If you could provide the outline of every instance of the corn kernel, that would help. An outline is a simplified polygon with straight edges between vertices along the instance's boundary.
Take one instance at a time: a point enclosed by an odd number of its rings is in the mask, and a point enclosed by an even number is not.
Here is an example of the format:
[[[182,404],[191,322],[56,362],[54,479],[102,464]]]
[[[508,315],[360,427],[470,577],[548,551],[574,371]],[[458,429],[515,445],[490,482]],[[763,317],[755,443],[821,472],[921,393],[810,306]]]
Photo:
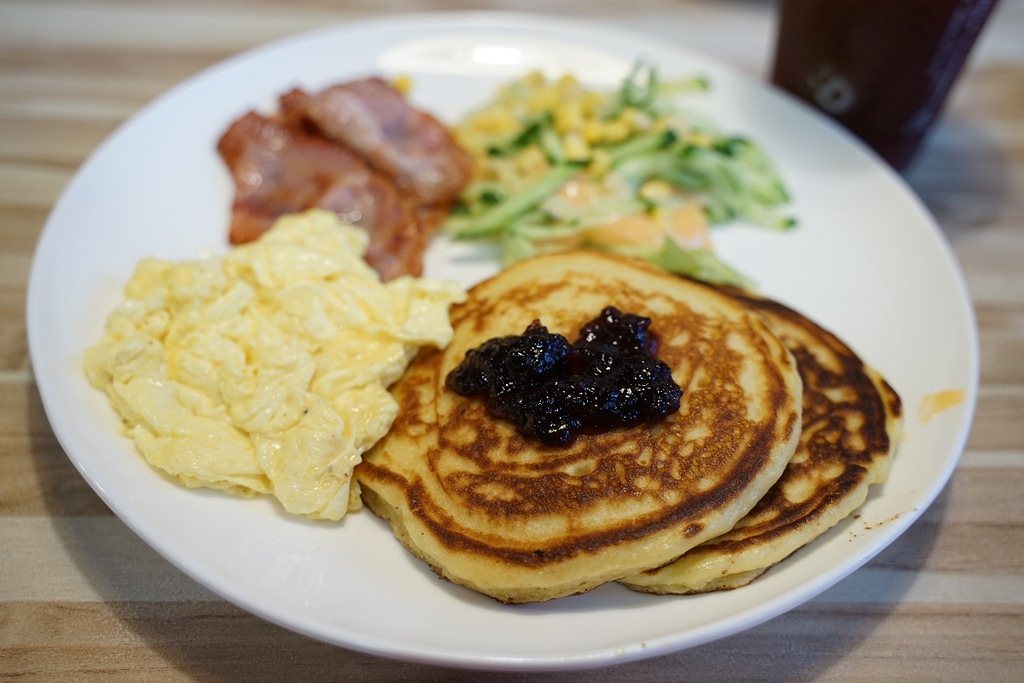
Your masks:
[[[708,134],[697,132],[693,132],[686,136],[686,142],[693,145],[704,148],[708,148],[712,146],[713,142],[712,138]]]
[[[397,75],[392,82],[392,86],[397,90],[404,95],[408,95],[411,91],[413,86],[413,81],[411,77],[407,75]]]
[[[592,177],[600,179],[611,169],[611,155],[606,149],[594,149],[591,157],[591,161],[588,170]]]
[[[553,87],[543,87],[532,92],[527,99],[527,109],[530,113],[535,115],[550,111],[554,109],[558,106],[559,98],[557,93]]]
[[[645,132],[650,130],[653,126],[655,119],[649,114],[645,112],[638,112],[632,124],[632,130],[639,132]]]
[[[587,119],[584,123],[581,132],[585,140],[589,143],[593,144],[601,141],[604,133],[604,125],[598,121],[591,119]]]
[[[557,106],[554,111],[554,122],[556,130],[560,133],[566,133],[570,131],[579,130],[583,125],[583,116],[579,101],[568,101]]]
[[[521,82],[525,85],[531,88],[536,88],[545,85],[545,79],[541,71],[537,70],[526,73],[521,79]]]
[[[615,120],[615,121],[627,126],[630,131],[635,132],[641,132],[645,131],[651,127],[652,121],[650,115],[642,111],[630,107],[623,110]]]
[[[537,175],[546,171],[548,167],[548,163],[546,155],[536,146],[530,146],[525,149],[516,157],[515,164],[518,171],[523,174],[529,176]]]
[[[518,133],[521,127],[520,120],[510,112],[506,111],[495,112],[495,118],[493,125],[495,132],[504,135],[512,135]]]
[[[634,126],[638,119],[641,112],[632,107],[625,107],[614,120],[621,122],[628,126]]]
[[[510,135],[516,132],[519,127],[518,120],[507,111],[502,109],[493,109],[480,112],[470,119],[467,127],[471,130],[482,134],[497,135]]]
[[[627,138],[630,134],[630,127],[619,121],[614,121],[604,125],[603,136],[604,140],[611,143],[619,142]]]
[[[585,114],[591,115],[599,111],[605,103],[605,95],[599,92],[591,91],[585,91],[580,98],[581,107]]]
[[[563,139],[563,152],[567,159],[575,161],[587,160],[590,155],[590,147],[579,132],[567,132]]]
[[[657,179],[652,179],[643,183],[638,192],[641,197],[650,201],[654,201],[667,198],[673,194],[673,190],[671,185],[663,180]]]
[[[577,80],[572,74],[565,74],[558,80],[557,85],[559,89],[564,91],[577,89],[578,85],[579,85]]]

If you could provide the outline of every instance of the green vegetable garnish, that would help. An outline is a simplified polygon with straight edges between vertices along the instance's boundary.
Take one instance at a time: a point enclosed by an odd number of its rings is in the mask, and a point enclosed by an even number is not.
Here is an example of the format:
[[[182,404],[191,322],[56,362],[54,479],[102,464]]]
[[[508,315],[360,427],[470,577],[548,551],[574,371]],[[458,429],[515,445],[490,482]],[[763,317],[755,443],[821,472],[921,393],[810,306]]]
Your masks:
[[[464,134],[474,138],[484,178],[466,188],[443,230],[457,239],[497,239],[505,262],[568,247],[590,247],[643,257],[664,269],[714,283],[747,286],[750,281],[706,248],[688,249],[680,244],[706,244],[705,229],[737,220],[784,231],[795,226],[797,220],[783,212],[791,198],[775,166],[756,142],[743,135],[727,134],[679,106],[681,100],[711,87],[704,77],[664,80],[653,65],[637,62],[616,90],[603,93],[585,89],[571,77],[550,82],[537,73],[509,85]]]
[[[505,201],[473,217],[458,217],[447,221],[444,226],[445,231],[457,238],[466,239],[493,235],[499,232],[514,220],[535,207],[550,194],[559,188],[581,169],[586,163],[568,162],[552,168],[536,182],[518,194],[510,197]]]

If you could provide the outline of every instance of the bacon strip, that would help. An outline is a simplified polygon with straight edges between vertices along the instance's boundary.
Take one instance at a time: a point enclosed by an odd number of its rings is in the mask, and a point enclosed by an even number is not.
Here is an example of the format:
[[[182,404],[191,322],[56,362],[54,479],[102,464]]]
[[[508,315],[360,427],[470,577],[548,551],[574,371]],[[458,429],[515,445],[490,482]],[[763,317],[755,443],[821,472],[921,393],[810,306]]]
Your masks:
[[[469,179],[472,168],[472,158],[457,145],[443,125],[432,116],[410,106],[401,93],[380,78],[368,78],[332,86],[312,95],[296,89],[281,98],[282,108],[286,115],[304,117],[327,137],[354,149],[377,170],[393,179],[400,189],[410,192],[424,205],[446,205],[452,202]]]
[[[420,275],[428,237],[443,219],[470,176],[472,161],[436,119],[411,107],[399,92],[379,78],[371,78],[330,87],[313,96],[297,89],[280,97],[281,112],[270,119],[252,111],[235,122],[223,135],[217,147],[231,171],[236,187],[229,241],[236,244],[256,239],[281,215],[315,207],[333,210],[349,222],[369,231],[370,239],[366,260],[387,280],[402,274]]]
[[[229,237],[234,245],[255,239],[269,228],[277,217],[315,207],[333,210],[349,222],[369,231],[370,239],[366,260],[387,280],[402,274],[420,275],[422,268],[422,254],[426,246],[426,237],[414,210],[401,196],[389,179],[375,172],[355,153],[322,137],[251,112],[234,123],[221,138],[218,149],[230,169],[237,188]]]

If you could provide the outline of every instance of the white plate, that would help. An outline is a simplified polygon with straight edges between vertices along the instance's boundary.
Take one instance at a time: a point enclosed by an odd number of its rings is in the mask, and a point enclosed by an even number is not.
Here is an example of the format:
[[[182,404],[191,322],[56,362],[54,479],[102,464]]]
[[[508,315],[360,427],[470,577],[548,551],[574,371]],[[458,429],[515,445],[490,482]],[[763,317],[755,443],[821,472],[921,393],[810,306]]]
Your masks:
[[[146,107],[105,142],[79,172],[54,209],[38,246],[31,276],[27,315],[33,367],[49,419],[70,460],[119,517],[160,553],[205,586],[255,614],[315,638],[362,651],[423,662],[497,669],[581,668],[638,659],[700,644],[758,624],[807,600],[849,574],[896,538],[932,501],[953,471],[967,434],[976,395],[978,359],[975,327],[964,283],[933,220],[901,181],[851,138],[788,99],[712,60],[641,35],[549,17],[497,14],[443,14],[346,24],[285,40],[235,57],[189,80]],[[858,519],[845,522],[746,589],[692,597],[648,597],[611,584],[582,596],[531,606],[506,606],[438,579],[403,549],[382,522],[366,511],[336,524],[312,523],[284,515],[269,499],[250,501],[179,487],[150,469],[116,431],[116,419],[103,396],[88,385],[79,368],[83,350],[100,337],[105,316],[119,300],[121,286],[141,257],[190,258],[206,250],[223,251],[233,187],[214,148],[229,121],[253,106],[272,107],[276,95],[297,84],[313,88],[369,73],[410,74],[415,80],[414,100],[450,120],[487,97],[498,83],[533,67],[556,75],[568,69],[592,83],[614,85],[639,55],[659,64],[664,74],[707,74],[714,85],[702,108],[726,129],[754,136],[776,159],[793,192],[801,227],[787,235],[737,226],[715,234],[725,258],[758,280],[765,292],[806,312],[842,336],[899,389],[907,410],[906,432],[889,481],[871,496]],[[468,284],[494,269],[491,261],[470,259],[440,241],[428,252],[428,274],[454,276]],[[966,401],[925,424],[916,409],[925,394],[946,389],[964,390]]]

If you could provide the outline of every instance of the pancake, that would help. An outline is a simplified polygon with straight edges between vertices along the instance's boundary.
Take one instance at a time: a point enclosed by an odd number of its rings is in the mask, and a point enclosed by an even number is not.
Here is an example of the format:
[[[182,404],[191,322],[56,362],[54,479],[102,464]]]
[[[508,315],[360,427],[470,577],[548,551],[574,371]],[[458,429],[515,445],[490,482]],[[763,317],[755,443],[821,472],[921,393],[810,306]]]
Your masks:
[[[870,485],[885,481],[901,427],[901,401],[896,393],[875,370],[865,365],[845,343],[804,316],[776,302],[736,294],[737,298],[761,315],[775,334],[788,346],[796,358],[803,383],[803,425],[798,449],[778,482],[734,529],[695,548],[668,566],[624,579],[623,584],[644,592],[682,594],[728,589],[744,586],[849,515],[865,501]]]
[[[535,602],[573,594],[670,562],[689,549],[732,528],[774,484],[793,455],[800,432],[801,381],[791,353],[745,305],[713,288],[670,275],[639,261],[597,252],[572,252],[523,260],[470,290],[467,301],[451,310],[455,338],[446,350],[422,352],[392,390],[402,410],[387,436],[368,452],[356,472],[368,508],[386,520],[402,543],[443,577],[506,602]],[[470,350],[493,338],[521,334],[534,319],[570,339],[606,306],[652,318],[651,330],[659,340],[657,353],[683,391],[679,411],[655,423],[597,434],[583,433],[569,446],[547,446],[521,435],[511,424],[490,415],[480,397],[465,398],[445,388],[445,378]]]

